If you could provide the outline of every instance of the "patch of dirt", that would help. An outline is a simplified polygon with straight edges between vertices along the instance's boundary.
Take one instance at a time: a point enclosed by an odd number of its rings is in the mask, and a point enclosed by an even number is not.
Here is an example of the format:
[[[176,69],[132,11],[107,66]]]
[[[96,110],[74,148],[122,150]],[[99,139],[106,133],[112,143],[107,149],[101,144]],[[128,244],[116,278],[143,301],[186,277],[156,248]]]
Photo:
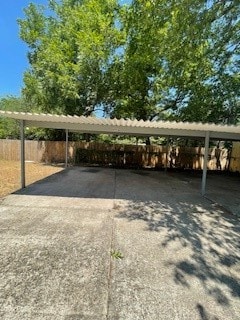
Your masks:
[[[16,161],[2,160],[0,158],[0,198],[5,196],[21,188],[20,181],[20,161]],[[40,163],[26,162],[25,166],[26,178],[26,186],[34,182],[42,179],[48,176],[63,170],[63,167],[56,166],[52,165],[48,165]]]

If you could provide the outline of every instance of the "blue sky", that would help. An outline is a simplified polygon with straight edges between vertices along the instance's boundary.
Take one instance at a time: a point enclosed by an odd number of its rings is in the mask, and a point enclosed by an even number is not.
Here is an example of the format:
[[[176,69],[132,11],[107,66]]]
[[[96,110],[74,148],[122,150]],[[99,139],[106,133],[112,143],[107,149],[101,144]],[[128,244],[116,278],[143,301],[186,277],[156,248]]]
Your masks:
[[[48,0],[39,0],[35,1],[25,0],[9,0],[1,2],[0,17],[0,88],[0,97],[8,95],[14,95],[19,96],[21,92],[22,81],[24,72],[28,66],[27,57],[27,46],[20,40],[19,35],[19,29],[16,19],[24,17],[23,9],[31,2],[41,4],[46,4]]]

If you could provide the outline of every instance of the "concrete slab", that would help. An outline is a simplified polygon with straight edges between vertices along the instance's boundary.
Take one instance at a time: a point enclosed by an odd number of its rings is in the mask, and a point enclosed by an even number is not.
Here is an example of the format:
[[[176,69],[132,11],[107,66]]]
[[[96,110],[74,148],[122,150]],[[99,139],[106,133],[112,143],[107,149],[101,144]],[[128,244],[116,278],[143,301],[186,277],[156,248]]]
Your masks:
[[[100,211],[82,210],[75,208],[68,209],[48,208],[36,208],[7,206],[1,205],[0,211],[0,318],[6,320],[19,319],[97,319],[106,319],[108,295],[108,282],[112,221],[108,210]]]
[[[216,180],[210,178],[208,188],[216,195],[221,195],[210,201],[200,195],[201,177],[198,175],[143,171],[75,167],[54,175],[5,198],[0,205],[0,318],[4,320],[47,319],[73,320],[80,319],[92,319],[125,320],[136,319],[233,320],[239,319],[240,307],[240,220],[231,214],[224,207],[231,192],[226,192],[227,198]],[[228,178],[236,205],[240,204],[238,189],[240,180]],[[122,254],[124,259],[115,259],[110,253],[115,250]]]
[[[119,202],[116,211],[113,247],[122,253],[124,259],[112,261],[112,277],[109,308],[109,319],[122,319],[126,320],[141,319],[200,319],[215,319],[222,320],[227,319],[238,320],[240,312],[240,225],[238,220],[232,216],[225,215],[222,211],[215,209],[204,199],[199,196],[192,196],[190,201],[181,201],[173,195],[164,201],[139,201]]]
[[[50,176],[38,182],[33,184],[22,190],[19,190],[16,194],[26,195],[51,196],[59,197],[82,198],[110,199],[114,198],[115,191],[113,187],[115,184],[115,171],[110,169],[99,168],[77,167],[72,167],[67,169]]]
[[[240,217],[240,176],[236,176],[224,174],[217,176],[213,175],[209,175],[208,184],[208,191],[206,197],[212,201],[221,205],[230,212]]]
[[[221,206],[231,213],[240,217],[240,175],[236,175],[223,172],[219,172],[209,171],[207,177],[206,193],[205,197],[213,203],[217,204]],[[199,189],[201,181],[201,172],[175,172],[173,173],[168,173],[174,178],[179,180],[180,182],[183,181],[197,191]]]

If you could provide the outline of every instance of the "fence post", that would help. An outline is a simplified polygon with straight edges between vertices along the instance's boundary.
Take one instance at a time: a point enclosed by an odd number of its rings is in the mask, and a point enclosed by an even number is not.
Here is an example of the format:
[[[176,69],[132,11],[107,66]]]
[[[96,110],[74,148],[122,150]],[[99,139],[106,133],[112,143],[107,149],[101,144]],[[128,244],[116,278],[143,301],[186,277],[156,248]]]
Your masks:
[[[68,166],[68,135],[69,131],[70,130],[66,129],[66,136],[65,151],[65,168],[69,167]]]
[[[22,120],[20,122],[20,128],[21,146],[20,158],[21,160],[21,187],[24,188],[25,188],[25,134],[24,130],[25,122],[26,121]]]
[[[166,151],[165,162],[165,172],[167,172],[168,160],[168,156],[169,142],[169,137],[167,137]]]
[[[206,183],[207,169],[208,155],[209,143],[210,133],[211,132],[207,131],[205,137],[205,142],[204,159],[203,167],[202,180],[202,185],[201,192],[202,196],[204,196],[206,192]]]

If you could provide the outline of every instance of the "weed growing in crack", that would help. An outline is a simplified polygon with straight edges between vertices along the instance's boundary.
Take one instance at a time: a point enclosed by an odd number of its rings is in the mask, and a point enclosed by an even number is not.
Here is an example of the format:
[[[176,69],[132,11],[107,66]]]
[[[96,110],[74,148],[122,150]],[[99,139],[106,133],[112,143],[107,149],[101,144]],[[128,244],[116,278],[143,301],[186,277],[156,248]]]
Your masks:
[[[123,259],[123,257],[122,253],[118,250],[112,250],[111,253],[111,257],[117,259]]]

